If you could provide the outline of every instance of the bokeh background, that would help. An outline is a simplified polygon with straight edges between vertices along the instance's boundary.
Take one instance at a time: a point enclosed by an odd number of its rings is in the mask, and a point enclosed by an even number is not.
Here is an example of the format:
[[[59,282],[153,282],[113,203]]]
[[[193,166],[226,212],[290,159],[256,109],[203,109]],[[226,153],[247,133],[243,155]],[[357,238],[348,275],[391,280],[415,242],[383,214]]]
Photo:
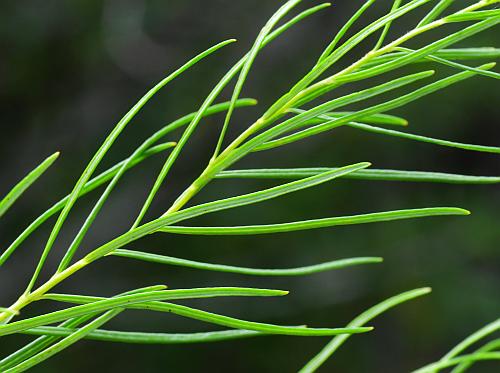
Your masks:
[[[400,306],[373,321],[375,332],[351,338],[321,370],[339,372],[405,372],[437,359],[465,336],[498,317],[499,299],[500,188],[496,185],[472,186],[342,180],[256,206],[206,216],[195,223],[218,225],[275,222],[404,208],[435,206],[460,206],[474,211],[470,217],[445,217],[253,237],[195,237],[156,235],[131,244],[132,248],[210,262],[268,268],[292,267],[346,257],[380,255],[386,262],[299,278],[269,279],[197,271],[110,258],[98,262],[58,287],[60,292],[112,295],[135,287],[164,283],[173,288],[199,286],[255,286],[289,289],[292,295],[279,299],[230,299],[184,303],[246,319],[292,325],[306,323],[312,326],[341,326],[366,308],[399,292],[423,286],[433,286],[433,294]],[[52,152],[60,149],[62,157],[4,218],[0,227],[0,247],[5,247],[34,218],[69,191],[93,153],[124,112],[158,80],[198,52],[223,39],[236,37],[238,42],[216,53],[160,92],[134,120],[114,147],[100,169],[105,169],[127,155],[154,130],[197,107],[222,74],[248,49],[262,24],[283,1],[119,0],[34,1],[3,2],[0,14],[0,194],[4,194],[21,177]],[[82,342],[37,367],[32,372],[289,372],[297,370],[326,344],[329,338],[272,337],[200,345],[150,346]],[[479,175],[499,175],[499,156],[431,146],[344,129],[310,140],[240,161],[238,167],[334,166],[369,160],[378,168],[443,171]],[[295,27],[260,54],[244,90],[244,96],[259,98],[259,107],[240,110],[235,117],[230,136],[243,129],[309,68],[342,23],[353,13],[358,2],[342,1]],[[409,119],[411,132],[486,145],[500,145],[500,89],[493,79],[474,78],[393,112]],[[110,199],[81,248],[84,253],[122,232],[131,224],[165,157],[158,155],[127,174]],[[162,189],[148,218],[160,214],[203,166],[213,146],[223,117],[217,116],[203,121]],[[28,280],[50,229],[50,222],[29,239],[0,271],[0,304],[10,304]],[[129,312],[112,322],[112,329],[175,332],[214,330],[214,326],[170,316]],[[48,269],[52,270],[99,194],[94,194],[79,201],[54,249]],[[194,202],[256,190],[275,183],[261,180],[214,181]],[[498,27],[469,39],[463,46],[499,46]],[[0,352],[3,356],[31,339],[22,335],[1,339]],[[415,25],[425,8],[396,23],[389,38]],[[390,2],[380,2],[369,11],[369,19],[386,12]],[[494,372],[499,366],[485,363],[476,366],[476,372]],[[56,308],[55,304],[41,303],[38,310],[26,309],[26,315]],[[438,31],[419,39],[419,43],[441,37]],[[400,73],[431,67],[420,64]],[[452,70],[438,66],[438,74],[449,74]]]

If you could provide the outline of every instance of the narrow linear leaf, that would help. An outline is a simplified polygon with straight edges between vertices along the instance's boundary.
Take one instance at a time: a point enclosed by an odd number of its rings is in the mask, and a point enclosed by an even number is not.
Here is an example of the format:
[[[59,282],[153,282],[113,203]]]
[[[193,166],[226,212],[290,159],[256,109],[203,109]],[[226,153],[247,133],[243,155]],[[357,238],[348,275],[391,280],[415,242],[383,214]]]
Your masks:
[[[380,48],[383,44],[390,28],[392,23],[393,22],[388,22],[384,27],[382,30],[381,34],[374,48],[372,49],[376,50]],[[398,9],[401,4],[401,0],[393,0],[393,4],[390,12],[394,12],[397,8]]]
[[[303,179],[260,191],[239,196],[224,199],[199,205],[176,212],[170,213],[151,222],[143,225],[122,235],[102,246],[96,249],[85,257],[83,261],[89,263],[137,239],[167,226],[183,220],[213,212],[239,207],[264,201],[327,182],[346,174],[369,166],[369,163],[364,162],[344,167],[334,171]]]
[[[163,302],[149,302],[141,304],[129,304],[124,308],[137,309],[145,309],[151,311],[171,313],[181,316],[209,323],[236,329],[250,330],[270,334],[302,336],[322,336],[344,334],[355,334],[368,332],[374,329],[370,327],[350,328],[313,328],[292,326],[282,326],[270,324],[247,321],[200,310],[176,304]],[[105,298],[93,297],[85,297],[79,296],[77,302],[96,302]]]
[[[223,143],[231,117],[233,113],[235,104],[241,92],[251,68],[258,54],[261,49],[266,38],[275,26],[284,16],[301,2],[301,0],[288,0],[284,5],[280,7],[266,23],[259,33],[253,45],[247,54],[246,58],[241,70],[231,97],[231,103],[228,109],[212,159],[217,158]]]
[[[334,99],[304,112],[281,123],[252,138],[233,152],[232,156],[227,159],[218,166],[217,172],[230,165],[251,151],[257,151],[266,149],[266,142],[283,134],[299,128],[307,124],[309,120],[316,118],[318,116],[344,106],[362,101],[391,91],[416,82],[419,80],[427,78],[433,75],[435,71],[431,70],[401,77],[382,84]],[[368,115],[379,114],[386,111],[384,109],[376,112],[359,115],[364,118]],[[345,115],[343,118],[349,117]]]
[[[500,15],[500,10],[496,9],[492,9],[490,10],[476,11],[459,13],[455,14],[449,16],[444,18],[448,22],[465,22],[469,21],[482,20],[488,18],[496,17]]]
[[[57,152],[47,158],[27,175],[18,183],[14,186],[11,190],[0,202],[0,217],[6,213],[6,212],[25,191],[51,166],[61,153]]]
[[[210,332],[188,333],[158,333],[136,332],[129,332],[97,329],[85,335],[85,339],[98,341],[133,344],[179,344],[204,343],[224,341],[254,337],[265,336],[265,333],[247,330],[233,330]],[[44,335],[61,337],[70,335],[78,329],[67,328],[63,327],[38,327],[21,332],[28,335]]]
[[[370,115],[359,120],[364,123],[375,124],[387,125],[400,126],[407,126],[409,122],[405,119],[397,116],[385,114],[376,114]],[[346,112],[329,112],[324,115],[335,118],[339,118],[344,116],[353,114],[354,112],[344,111]],[[318,122],[315,124],[319,124],[322,122]],[[293,112],[293,109],[290,110]]]
[[[233,40],[228,40],[218,44],[199,54],[162,80],[144,95],[125,115],[114,128],[94,155],[75,185],[66,202],[50,234],[34,273],[27,287],[26,292],[29,293],[34,286],[57,237],[70,211],[80,195],[82,189],[115,141],[128,124],[140,110],[158,91],[185,71],[207,56],[228,44],[233,42]]]
[[[374,2],[376,0],[367,0],[355,13],[342,27],[335,36],[332,41],[323,52],[317,61],[317,65],[322,63],[327,57],[329,57],[341,39],[347,32],[356,21]]]
[[[434,373],[446,368],[465,363],[473,363],[478,361],[493,360],[500,360],[500,352],[486,352],[482,353],[478,353],[460,356],[449,360],[443,361],[438,362],[430,364],[422,368],[413,371],[413,373]]]
[[[476,23],[452,34],[442,38],[426,46],[409,53],[399,58],[388,61],[388,62],[348,74],[337,78],[337,85],[377,76],[382,74],[413,63],[439,50],[447,47],[472,36],[478,33],[494,26],[500,22],[500,17],[492,17]],[[399,47],[401,43],[394,41],[391,47],[393,49]],[[447,23],[443,21],[443,24]]]
[[[500,74],[492,71],[484,70],[479,69],[455,62],[433,55],[429,55],[424,58],[427,60],[432,61],[455,68],[462,70],[475,72],[479,75],[490,77],[496,79],[500,79]],[[413,52],[414,50],[406,48],[399,47],[398,50],[402,50],[406,52]]]
[[[341,178],[360,180],[395,181],[420,182],[446,183],[453,184],[491,184],[500,183],[500,176],[476,176],[434,172],[379,169],[358,170],[344,176]],[[298,179],[319,174],[335,168],[329,168],[319,167],[317,168],[295,168],[273,169],[258,169],[236,170],[229,170],[221,172],[215,177],[221,179]]]
[[[417,27],[421,27],[426,25],[433,21],[441,15],[454,1],[455,0],[440,0],[433,8],[417,25]]]
[[[140,224],[148,210],[158,190],[167,176],[172,166],[175,162],[183,148],[205,114],[206,111],[219,95],[222,91],[243,67],[249,55],[248,52],[225,74],[208,95],[193,118],[189,123],[173,153],[168,157],[161,170],[133,225],[130,230],[137,228]],[[280,27],[275,30],[265,38],[261,46],[264,47],[291,27],[305,18],[324,8],[328,4],[321,4],[317,6],[306,10],[301,13]]]
[[[28,226],[5,251],[0,257],[0,267],[24,241],[28,237],[42,224],[52,216],[64,208],[69,196],[67,196],[47,210]],[[79,196],[80,197],[94,190],[100,186],[111,180],[127,161],[126,159],[105,171],[86,183]],[[151,136],[145,141],[152,145],[171,132],[189,123],[197,113],[191,113],[165,126]],[[128,169],[134,167],[151,156],[162,152],[175,146],[175,142],[170,142],[151,147],[131,162],[128,162]],[[229,102],[218,104],[209,107],[204,115],[207,116],[219,113],[226,110],[229,106]],[[240,99],[236,104],[237,107],[244,107],[256,105],[256,101],[252,99]]]
[[[500,338],[491,341],[487,343],[476,351],[475,353],[479,353],[488,352],[496,350],[500,348]],[[469,362],[464,362],[455,367],[451,372],[452,373],[462,373],[468,370],[474,363],[473,361],[467,361]]]
[[[7,373],[23,372],[44,361],[82,339],[88,334],[101,326],[113,318],[120,313],[123,309],[119,309],[110,311],[99,317],[85,326],[70,334],[60,341],[33,356],[14,367],[4,372]]]
[[[170,226],[160,229],[161,232],[169,233],[195,235],[250,235],[280,233],[345,225],[363,224],[370,223],[435,216],[456,215],[470,215],[469,211],[463,209],[450,207],[437,207],[435,208],[430,208],[399,210],[358,215],[347,216],[316,219],[286,223],[263,225],[259,225],[220,227],[196,227]]]
[[[263,289],[243,288],[206,288],[173,290],[155,291],[128,295],[101,300],[94,303],[78,306],[63,310],[53,312],[18,321],[5,325],[0,325],[0,336],[16,333],[31,328],[62,321],[92,313],[107,311],[114,308],[125,307],[131,304],[148,302],[161,300],[205,298],[223,296],[283,296],[289,292],[284,291]],[[43,298],[61,301],[69,301],[78,299],[82,296],[70,295],[48,294]]]
[[[425,86],[405,95],[377,105],[367,108],[346,116],[326,122],[322,124],[311,127],[291,135],[285,136],[279,139],[270,141],[259,147],[258,150],[266,150],[278,147],[301,140],[349,123],[356,120],[364,116],[388,111],[403,106],[420,98],[440,90],[476,75],[475,72],[465,71],[440,80]],[[492,68],[495,64],[486,64],[480,67],[482,69]],[[309,112],[301,112],[301,116]]]
[[[431,292],[431,288],[421,288],[402,293],[386,300],[372,307],[355,318],[347,325],[354,327],[362,326],[376,317],[384,313],[390,309],[400,304],[427,294]],[[311,373],[316,371],[348,338],[347,334],[346,336],[339,336],[334,338],[312,359],[298,372],[302,373]]]
[[[319,264],[295,268],[285,269],[261,269],[206,263],[167,256],[123,249],[119,249],[111,254],[115,256],[144,261],[150,262],[198,269],[203,270],[261,276],[299,276],[317,273],[364,264],[379,263],[384,260],[379,257],[368,257],[352,258],[332,261]]]
[[[44,335],[22,347],[0,361],[0,371],[4,371],[15,366],[48,347],[56,342],[59,338],[55,336]],[[98,313],[92,313],[76,318],[70,319],[60,324],[59,327],[75,328],[97,316],[98,316]],[[166,285],[156,285],[142,288],[136,289],[119,294],[118,296],[128,295],[150,291],[157,291],[166,289]]]
[[[414,63],[419,63],[428,62],[430,56],[449,61],[464,61],[486,59],[495,59],[500,58],[500,49],[491,47],[481,47],[477,48],[459,48],[441,49],[427,56],[413,62]],[[364,68],[375,66],[401,57],[407,54],[409,52],[403,52],[404,48],[401,47],[397,47],[395,52],[388,53],[374,58],[365,64]]]
[[[441,362],[447,361],[457,356],[462,352],[475,343],[489,335],[500,330],[500,318],[492,322],[475,332],[460,343],[451,350],[445,355],[443,357],[440,361]]]
[[[373,133],[385,135],[407,139],[415,141],[429,143],[437,145],[462,149],[466,150],[490,153],[500,153],[500,147],[486,146],[481,145],[469,144],[438,139],[425,136],[402,132],[373,126],[362,123],[354,122],[350,122],[345,124],[350,127]],[[317,118],[324,119],[327,123],[340,119],[337,117],[333,117],[326,115],[322,115]],[[292,110],[293,112],[302,113],[302,110]],[[346,114],[349,115],[356,115],[354,114]]]
[[[283,107],[311,84],[315,80],[320,76],[336,62],[369,36],[389,23],[432,0],[412,0],[407,3],[396,10],[380,18],[364,28],[350,38],[340,46],[333,51],[329,56],[325,58],[318,64],[296,84],[292,88],[289,92],[282,97],[266,111],[263,118],[271,118],[277,114]]]

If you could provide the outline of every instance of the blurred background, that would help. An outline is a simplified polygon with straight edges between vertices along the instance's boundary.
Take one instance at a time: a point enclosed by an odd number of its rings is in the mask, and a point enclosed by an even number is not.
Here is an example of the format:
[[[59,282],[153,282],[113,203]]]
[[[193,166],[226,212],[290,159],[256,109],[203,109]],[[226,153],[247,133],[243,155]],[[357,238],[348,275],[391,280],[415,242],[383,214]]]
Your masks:
[[[215,273],[109,258],[97,262],[61,285],[57,291],[109,296],[128,289],[164,283],[173,288],[208,286],[256,286],[287,289],[292,293],[280,299],[225,299],[182,303],[250,320],[291,325],[342,326],[366,308],[400,292],[424,286],[433,286],[432,294],[397,307],[370,323],[376,331],[351,338],[321,370],[327,372],[405,372],[437,359],[467,335],[497,318],[500,309],[499,230],[500,188],[496,185],[477,186],[341,180],[255,206],[205,216],[192,223],[212,225],[266,223],[417,207],[458,206],[473,210],[470,217],[443,217],[253,237],[195,237],[158,234],[131,244],[130,248],[216,263],[268,268],[285,268],[356,256],[384,256],[385,262],[299,278],[274,279]],[[43,178],[33,186],[2,220],[0,227],[0,247],[6,247],[35,217],[68,192],[95,151],[117,121],[152,85],[192,56],[221,40],[234,37],[239,41],[211,56],[161,91],[132,122],[101,165],[101,171],[124,158],[150,134],[168,122],[197,109],[214,84],[250,46],[262,25],[284,1],[118,0],[34,1],[3,2],[0,14],[0,140],[0,196],[48,155],[60,149],[62,156]],[[112,372],[291,372],[297,370],[326,344],[329,339],[275,336],[211,344],[147,346],[84,341],[35,368],[33,372],[69,372],[107,371]],[[235,168],[339,166],[369,160],[377,167],[450,172],[478,175],[500,175],[499,157],[367,134],[346,128],[277,150],[260,153],[239,163]],[[233,138],[306,72],[338,29],[355,10],[358,2],[342,1],[299,24],[260,53],[242,95],[259,99],[258,107],[237,110],[229,135]],[[500,146],[500,89],[496,81],[479,76],[393,112],[409,119],[411,132],[463,142]],[[118,235],[132,223],[166,156],[158,155],[128,173],[118,186],[81,247],[81,254]],[[224,116],[215,116],[202,122],[154,203],[148,219],[159,215],[201,170],[213,148]],[[49,221],[21,247],[0,270],[0,302],[3,307],[14,301],[29,279],[54,220]],[[216,330],[214,326],[166,315],[129,312],[113,321],[108,328],[144,331],[184,332]],[[269,180],[223,180],[213,182],[192,203],[254,191],[277,183]],[[78,203],[57,243],[44,276],[49,275],[98,196],[95,192]],[[460,46],[499,46],[498,28],[473,37]],[[429,8],[423,8],[394,24],[389,39],[411,28]],[[4,356],[32,339],[14,335],[0,341],[0,354]],[[369,11],[365,22],[387,12],[390,2],[380,2]],[[26,316],[59,306],[48,302],[26,309]],[[499,366],[482,362],[472,371],[495,372]],[[360,50],[344,60],[342,65],[364,52],[377,39],[370,39]],[[439,38],[443,34],[435,31],[412,45]],[[432,68],[426,64],[418,64],[399,73]],[[453,73],[449,68],[437,66],[438,76]],[[457,0],[457,8],[470,3]],[[345,89],[354,90],[363,86],[351,85]],[[231,97],[228,89],[220,100]],[[307,0],[302,7],[317,4]]]

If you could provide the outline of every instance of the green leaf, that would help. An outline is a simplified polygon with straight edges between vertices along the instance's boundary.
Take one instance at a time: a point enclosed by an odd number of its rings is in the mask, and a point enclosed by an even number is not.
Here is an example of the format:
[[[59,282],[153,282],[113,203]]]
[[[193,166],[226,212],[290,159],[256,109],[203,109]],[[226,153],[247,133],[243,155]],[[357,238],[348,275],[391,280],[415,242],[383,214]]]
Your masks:
[[[327,172],[323,174],[288,183],[275,187],[256,192],[211,202],[188,208],[174,213],[170,213],[151,222],[143,225],[120,236],[95,250],[86,256],[83,260],[87,263],[91,262],[133,241],[167,226],[183,220],[213,212],[239,207],[264,201],[297,191],[305,189],[340,177],[346,174],[369,166],[370,164],[365,162],[343,167],[332,172]]]
[[[321,63],[318,64],[297,83],[292,88],[288,93],[283,96],[267,110],[263,117],[267,119],[272,118],[288,103],[293,99],[329,68],[341,58],[372,34],[383,27],[387,24],[430,1],[431,0],[412,0],[403,6],[392,12],[380,18],[363,29],[350,38],[344,43],[333,51],[328,57],[323,59]]]
[[[6,212],[25,191],[50,167],[59,156],[59,152],[54,153],[54,154],[47,158],[39,165],[27,175],[18,183],[14,186],[11,190],[0,202],[0,217],[6,213]]]
[[[44,335],[31,342],[0,361],[0,371],[3,371],[21,363],[56,342],[59,338],[55,336]],[[98,315],[98,313],[93,313],[67,320],[58,326],[68,328],[75,328]],[[167,287],[164,285],[157,285],[136,289],[119,294],[118,296],[128,295],[150,291],[156,291],[163,290]]]
[[[355,122],[346,123],[347,126],[369,132],[374,133],[396,137],[443,146],[457,148],[466,150],[490,153],[500,153],[500,147],[486,146],[462,143],[438,139],[399,131],[376,127],[361,123]],[[328,115],[322,115],[317,118],[322,119],[329,123],[342,118],[343,117],[332,117]],[[299,114],[305,111],[302,110],[297,110],[295,109],[291,111]],[[348,115],[354,116],[357,114],[353,113]]]
[[[479,48],[469,48],[443,49],[436,52],[434,56],[450,60],[473,60],[487,58],[487,59],[494,58],[500,58],[500,49],[491,47],[481,47]]]
[[[491,184],[500,183],[500,176],[476,176],[434,172],[379,169],[371,169],[359,170],[345,175],[341,178],[361,180],[393,181],[424,182],[443,183],[456,184]],[[221,179],[298,179],[319,174],[336,168],[317,167],[319,168],[294,168],[272,169],[261,169],[229,170],[221,172],[215,177]]]
[[[362,264],[379,263],[384,259],[377,257],[368,257],[352,258],[332,261],[319,264],[287,269],[261,269],[215,264],[194,261],[167,256],[143,252],[121,249],[113,251],[112,255],[115,256],[155,263],[193,268],[203,270],[241,274],[259,276],[300,276],[323,272],[331,270],[339,269]]]
[[[500,360],[500,352],[486,352],[482,353],[476,353],[468,355],[463,355],[449,360],[443,361],[438,362],[430,364],[422,368],[416,370],[412,373],[432,373],[437,372],[443,369],[454,366],[460,364],[469,363],[473,363],[478,361],[489,360]]]
[[[36,365],[44,361],[82,339],[87,335],[107,322],[119,314],[124,309],[118,309],[109,311],[83,327],[73,332],[60,341],[24,361],[12,368],[5,371],[7,373],[21,372],[31,368]]]
[[[392,22],[388,22],[384,27],[380,36],[374,48],[374,51],[378,49],[382,46],[384,41],[391,26]],[[393,0],[393,4],[390,12],[394,12],[397,8],[398,9],[401,4],[402,0]]]
[[[278,233],[321,228],[345,225],[363,224],[370,223],[435,216],[456,215],[470,215],[469,211],[463,209],[450,207],[438,207],[434,208],[430,208],[399,210],[348,216],[315,219],[286,223],[263,225],[235,226],[225,227],[196,227],[168,226],[159,230],[168,233],[195,235],[252,235]]]
[[[378,124],[383,125],[404,126],[408,126],[408,121],[405,119],[397,116],[385,114],[373,114],[375,115],[370,115],[363,118],[359,120],[364,123]],[[354,112],[345,111],[343,112],[331,112],[324,114],[330,117],[339,118],[344,116],[353,114]],[[318,121],[313,124],[319,124],[323,122],[318,119],[314,119]],[[289,111],[293,113],[293,108]]]
[[[262,289],[220,287],[222,288],[207,288],[153,291],[136,294],[127,295],[101,300],[94,303],[78,306],[63,310],[53,312],[4,325],[0,325],[0,336],[7,335],[31,328],[62,321],[92,313],[107,311],[114,308],[125,307],[131,304],[148,302],[162,300],[203,298],[225,296],[278,296],[287,295],[286,291]],[[47,294],[43,299],[50,299],[60,301],[70,301],[81,298],[81,296],[71,295]]]
[[[369,132],[396,137],[422,142],[443,146],[473,151],[489,153],[500,153],[500,147],[487,146],[463,143],[444,140],[408,133],[376,127],[360,123],[352,122],[347,124],[347,126]]]
[[[148,210],[155,196],[183,148],[196,128],[206,111],[222,91],[243,67],[250,54],[247,53],[225,74],[208,95],[191,121],[184,132],[180,140],[178,145],[164,164],[148,196],[131,228],[133,229],[138,227]],[[327,6],[327,4],[322,4],[303,12],[274,31],[266,37],[262,43],[261,48],[265,47],[269,43],[298,22],[310,15]]]
[[[491,341],[487,343],[477,350],[476,351],[475,353],[479,353],[488,352],[496,350],[500,348],[500,338]],[[466,361],[468,362],[463,362],[461,363],[452,370],[451,373],[462,373],[468,370],[474,363],[474,361]]]
[[[128,304],[125,308],[136,309],[146,309],[150,311],[172,313],[181,316],[231,328],[249,330],[270,334],[302,336],[322,336],[344,334],[353,334],[364,333],[374,329],[370,327],[348,328],[315,328],[291,326],[282,326],[270,324],[247,321],[199,310],[192,308],[176,304],[163,302],[148,302],[141,304]],[[97,302],[105,298],[78,296],[78,302]]]
[[[233,330],[210,332],[188,333],[158,333],[136,332],[129,332],[109,330],[94,330],[86,335],[85,339],[98,341],[133,344],[177,344],[206,343],[248,338],[252,337],[265,336],[265,333],[248,330]],[[31,335],[65,336],[69,335],[78,329],[67,328],[63,327],[40,327],[27,330],[21,333]]]
[[[465,71],[440,80],[425,86],[407,94],[386,102],[372,106],[349,115],[320,124],[290,135],[281,138],[277,140],[269,141],[258,148],[258,150],[266,150],[282,146],[332,129],[359,119],[364,116],[389,111],[407,104],[425,96],[447,87],[458,82],[476,75],[476,72]],[[487,64],[479,67],[483,69],[492,68],[495,64]],[[299,115],[305,115],[311,111],[304,111]]]
[[[258,135],[251,139],[234,151],[233,155],[220,164],[219,171],[245,155],[251,151],[257,151],[266,149],[266,142],[282,134],[292,131],[305,125],[308,121],[328,112],[344,106],[362,101],[391,91],[413,83],[419,80],[427,78],[433,75],[434,71],[431,70],[405,76],[390,81],[385,83],[350,94],[334,99],[304,112],[277,125]],[[386,110],[382,110],[375,112],[360,116],[363,117],[374,114],[379,114]]]
[[[478,20],[482,20],[488,18],[496,17],[500,16],[500,10],[496,9],[492,9],[490,10],[480,11],[466,12],[455,14],[449,16],[444,18],[448,22],[462,22]]]
[[[259,33],[253,45],[247,54],[231,97],[231,103],[228,109],[212,159],[215,159],[218,155],[223,143],[224,138],[232,115],[234,110],[235,104],[240,95],[251,68],[259,52],[262,48],[266,38],[271,32],[274,27],[284,16],[301,2],[301,0],[288,0],[284,5],[280,7],[266,23]]]
[[[426,16],[418,23],[417,27],[421,27],[426,25],[433,21],[441,15],[454,1],[455,0],[440,0],[438,4],[436,4],[430,12],[426,14]]]
[[[444,362],[448,361],[457,356],[464,351],[469,347],[480,340],[491,334],[496,332],[500,330],[500,318],[492,322],[475,332],[460,343],[451,350],[445,355],[441,358],[439,362]]]
[[[426,60],[433,61],[452,67],[457,68],[461,70],[471,71],[475,72],[479,75],[481,75],[497,79],[500,79],[500,74],[495,72],[479,69],[462,64],[451,61],[434,55],[429,55],[425,57]],[[400,47],[396,49],[406,52],[412,52],[415,50]]]
[[[25,292],[29,293],[32,289],[60,231],[70,211],[80,195],[82,189],[115,141],[128,124],[148,101],[162,88],[205,57],[228,44],[233,42],[233,40],[227,40],[216,45],[197,55],[157,84],[142,97],[125,115],[114,128],[105,140],[93,157],[78,180],[68,198],[51,232],[38,263],[35,271]],[[69,254],[64,257],[63,262],[69,262],[73,253],[69,251]]]
[[[375,0],[367,0],[356,12],[341,28],[335,36],[332,41],[323,52],[317,61],[317,65],[322,63],[327,57],[329,57],[341,39],[356,21],[360,17],[361,17],[366,10],[373,4]]]
[[[438,40],[432,43],[405,55],[401,57],[373,67],[359,71],[351,73],[337,79],[337,83],[346,84],[344,83],[365,79],[379,75],[383,73],[388,72],[415,62],[439,50],[449,46],[494,26],[500,22],[500,17],[496,17],[486,19]],[[394,48],[399,47],[399,45],[394,45]]]
[[[167,134],[189,123],[195,117],[196,113],[191,113],[167,125],[149,137],[145,142],[151,145],[152,147],[130,162],[126,159],[95,177],[86,183],[79,196],[80,197],[92,191],[110,180],[120,171],[124,164],[128,164],[127,169],[132,168],[151,156],[162,152],[167,149],[174,147],[177,143],[171,142],[155,146],[152,146]],[[28,237],[42,224],[52,216],[63,209],[69,197],[68,195],[42,214],[26,228],[6,250],[0,257],[0,267],[24,241]],[[229,106],[229,102],[210,106],[205,113],[205,116],[216,114],[225,111]],[[237,102],[237,107],[243,107],[256,105],[256,101],[252,99],[242,99]]]
[[[402,293],[386,300],[372,307],[355,318],[347,325],[354,327],[359,327],[364,325],[376,317],[384,313],[388,310],[400,304],[432,292],[430,288],[421,288]],[[331,341],[312,359],[300,370],[300,373],[310,373],[314,372],[347,340],[349,336],[345,335],[336,337]]]

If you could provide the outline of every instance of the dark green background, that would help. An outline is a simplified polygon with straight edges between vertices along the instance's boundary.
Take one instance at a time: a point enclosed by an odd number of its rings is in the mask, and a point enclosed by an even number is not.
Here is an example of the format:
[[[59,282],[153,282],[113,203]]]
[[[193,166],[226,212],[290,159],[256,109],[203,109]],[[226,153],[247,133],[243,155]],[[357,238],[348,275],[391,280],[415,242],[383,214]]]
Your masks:
[[[255,321],[316,326],[341,326],[368,307],[399,292],[423,286],[433,286],[433,294],[394,309],[372,322],[375,332],[351,338],[323,368],[324,372],[404,372],[435,360],[470,333],[499,316],[499,186],[463,186],[341,180],[257,206],[207,216],[196,223],[217,225],[276,222],[413,207],[458,206],[473,210],[471,217],[444,217],[254,237],[211,238],[157,235],[131,244],[132,248],[218,263],[270,268],[284,268],[355,256],[382,255],[386,262],[300,278],[272,279],[213,273],[129,261],[116,258],[104,259],[65,282],[57,291],[110,295],[136,287],[164,283],[173,288],[200,286],[255,286],[289,289],[292,294],[282,299],[232,299],[186,302],[201,308]],[[70,190],[82,169],[121,115],[158,80],[198,52],[223,39],[235,37],[240,41],[218,52],[160,92],[134,120],[106,158],[103,169],[126,156],[152,132],[169,121],[196,109],[225,70],[248,49],[261,26],[282,1],[175,0],[161,1],[4,1],[0,11],[0,82],[1,194],[51,152],[61,149],[62,157],[4,218],[0,227],[0,247],[6,247],[33,218]],[[82,342],[35,368],[32,372],[294,372],[323,347],[329,339],[276,336],[206,345],[146,346]],[[500,174],[498,156],[443,148],[341,129],[307,141],[247,158],[237,167],[335,166],[370,160],[375,167],[455,172],[476,175]],[[260,100],[259,106],[236,113],[230,136],[243,129],[308,69],[345,19],[353,12],[357,2],[343,1],[298,25],[260,54],[243,94]],[[500,92],[497,81],[477,77],[394,112],[409,119],[412,132],[460,141],[500,146]],[[85,252],[121,233],[132,222],[163,160],[159,155],[128,174],[116,190],[81,248]],[[156,201],[149,219],[162,212],[200,170],[213,146],[223,116],[204,121],[189,144]],[[5,307],[15,299],[31,274],[51,224],[47,224],[20,249],[0,271],[0,304]],[[216,329],[212,326],[167,315],[127,312],[109,325],[117,329],[185,332]],[[216,181],[194,200],[202,201],[264,188],[272,181]],[[52,269],[95,200],[96,194],[79,202],[56,245],[48,268]],[[498,28],[472,38],[462,46],[499,46]],[[422,15],[422,9],[396,23],[390,38],[411,28]],[[1,339],[0,352],[3,356],[30,339],[18,336]],[[389,5],[382,1],[369,12],[369,18],[383,14]],[[499,366],[483,363],[475,371],[494,372]],[[441,37],[440,32],[419,39],[418,44]],[[430,67],[421,65],[398,72],[402,73]],[[452,70],[438,66],[440,74],[450,74]],[[45,310],[55,308],[50,303],[39,305]],[[41,312],[29,307],[25,315]]]

